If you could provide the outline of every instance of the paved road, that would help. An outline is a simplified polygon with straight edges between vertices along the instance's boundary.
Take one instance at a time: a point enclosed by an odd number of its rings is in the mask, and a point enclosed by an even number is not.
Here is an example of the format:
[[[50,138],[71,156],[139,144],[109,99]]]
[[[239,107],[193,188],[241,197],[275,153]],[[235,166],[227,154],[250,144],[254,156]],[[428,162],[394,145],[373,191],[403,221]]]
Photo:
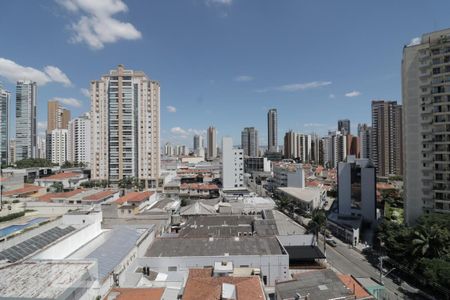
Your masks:
[[[374,267],[366,260],[364,256],[359,253],[340,241],[335,239],[338,244],[337,247],[332,247],[327,244],[326,251],[327,261],[333,268],[342,273],[346,274],[350,274],[356,277],[371,277],[377,279],[379,279],[380,274],[378,269]],[[388,299],[404,299],[404,296],[395,283],[389,278],[383,278],[384,285],[389,297]],[[319,239],[319,245],[321,250],[323,251],[323,239],[322,235]]]

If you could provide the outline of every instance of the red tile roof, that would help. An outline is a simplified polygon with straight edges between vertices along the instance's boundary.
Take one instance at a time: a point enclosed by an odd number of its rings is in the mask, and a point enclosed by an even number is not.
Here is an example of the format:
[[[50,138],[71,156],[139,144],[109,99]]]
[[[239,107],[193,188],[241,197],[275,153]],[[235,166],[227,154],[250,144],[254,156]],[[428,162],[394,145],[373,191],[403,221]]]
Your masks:
[[[38,178],[41,180],[62,180],[71,178],[75,178],[79,177],[83,175],[82,173],[68,172],[62,172],[64,173],[60,173],[48,176],[49,177]]]
[[[96,202],[101,201],[113,195],[119,191],[116,190],[104,190],[106,191],[101,191],[97,193],[84,197],[83,200]]]
[[[265,299],[259,277],[255,276],[243,277],[234,277],[230,276],[220,277],[211,277],[212,271],[211,269],[191,269],[189,272],[189,276],[185,288],[183,296],[183,300],[194,300],[198,299],[217,300],[221,300],[222,286],[223,283],[233,284],[236,288],[237,299],[242,300],[250,300]]]
[[[356,281],[355,281],[351,275],[340,275],[338,274],[339,279],[351,290],[352,290],[357,299],[369,297],[372,296]]]
[[[316,187],[322,184],[320,183],[322,182],[315,180],[311,180],[313,181],[307,181],[306,184],[307,187]]]
[[[194,183],[190,184],[185,183],[180,186],[180,189],[184,189],[199,190],[219,190],[219,187],[215,184],[198,183]]]
[[[376,184],[376,188],[380,190],[386,190],[395,189],[395,188],[392,184],[379,182],[379,183]]]
[[[4,192],[3,195],[8,196],[18,195],[22,195],[26,194],[35,193],[42,189],[46,189],[45,188],[37,186],[30,184],[24,184],[24,187],[22,188],[17,189]]]
[[[106,300],[160,300],[164,292],[165,288],[113,288],[109,293],[106,298]]]
[[[38,198],[40,200],[38,201],[49,202],[53,199],[64,199],[69,198],[78,194],[84,191],[83,189],[77,189],[70,191],[66,192],[54,193],[49,193],[42,196]]]
[[[115,202],[121,204],[127,202],[142,202],[148,200],[151,195],[155,193],[151,191],[146,191],[144,192],[130,192],[116,200]]]

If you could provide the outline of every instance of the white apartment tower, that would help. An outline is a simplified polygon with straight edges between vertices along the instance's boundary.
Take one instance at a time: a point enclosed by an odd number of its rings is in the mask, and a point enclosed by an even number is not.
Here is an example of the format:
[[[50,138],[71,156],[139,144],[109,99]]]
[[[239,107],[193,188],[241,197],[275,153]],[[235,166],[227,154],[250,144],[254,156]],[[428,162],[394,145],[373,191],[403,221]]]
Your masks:
[[[36,109],[37,87],[36,82],[26,80],[18,81],[16,87],[16,161],[28,158],[36,158],[36,144],[37,140],[36,131]]]
[[[9,117],[10,97],[10,93],[4,89],[0,82],[0,165],[7,165],[9,162]]]
[[[93,179],[104,179],[116,182],[127,177],[134,177],[139,179],[148,187],[155,187],[160,173],[160,87],[159,82],[149,79],[144,72],[125,69],[124,65],[118,65],[117,69],[111,71],[100,79],[92,81],[90,86],[91,102],[91,170]]]
[[[54,129],[51,133],[51,149],[52,147],[51,156],[51,162],[55,164],[61,165],[65,163],[67,160],[67,147],[68,139],[67,141],[68,134],[68,130],[66,129]]]
[[[448,75],[450,71],[450,28],[440,31],[424,34],[419,42],[404,47],[402,65],[402,97],[403,111],[404,179],[405,219],[408,225],[414,224],[423,213],[435,212],[450,213],[450,79]]]
[[[223,189],[238,189],[244,187],[244,168],[243,149],[239,149],[233,148],[233,142],[231,137],[223,137],[222,142],[222,183]]]
[[[89,113],[84,114],[84,115],[69,121],[68,128],[68,161],[76,163],[81,163],[85,165],[89,165],[91,160],[91,123]]]

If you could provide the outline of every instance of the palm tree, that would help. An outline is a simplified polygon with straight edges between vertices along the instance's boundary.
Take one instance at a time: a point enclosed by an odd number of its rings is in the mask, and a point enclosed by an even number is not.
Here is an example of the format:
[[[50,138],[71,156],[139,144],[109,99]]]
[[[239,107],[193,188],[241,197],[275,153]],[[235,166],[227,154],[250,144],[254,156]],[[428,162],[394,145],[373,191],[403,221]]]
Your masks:
[[[449,234],[448,230],[442,229],[435,225],[429,227],[419,226],[419,228],[413,232],[412,249],[412,255],[417,257],[436,258],[440,257],[448,253],[448,245],[450,241]]]
[[[310,232],[314,232],[316,235],[317,240],[320,232],[324,232],[326,225],[326,215],[324,210],[316,208],[312,212],[311,216],[311,220],[308,224],[308,231]]]

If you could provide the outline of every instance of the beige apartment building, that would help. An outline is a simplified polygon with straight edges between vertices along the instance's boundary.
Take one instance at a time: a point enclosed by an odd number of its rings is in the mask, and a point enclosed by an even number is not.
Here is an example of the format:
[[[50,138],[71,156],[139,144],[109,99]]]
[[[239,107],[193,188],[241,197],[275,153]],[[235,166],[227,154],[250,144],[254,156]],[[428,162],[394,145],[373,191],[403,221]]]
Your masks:
[[[150,79],[144,72],[126,69],[123,65],[118,65],[117,69],[111,71],[100,79],[92,81],[90,86],[91,102],[91,172],[92,179],[105,179],[114,183],[126,177],[133,177],[138,178],[148,187],[156,187],[160,172],[160,86],[158,82]]]
[[[407,224],[414,224],[419,216],[424,213],[435,212],[450,213],[450,207],[450,28],[440,31],[424,34],[419,41],[404,47],[402,65],[402,86],[404,137],[404,162],[405,168],[404,181],[405,217]]]

